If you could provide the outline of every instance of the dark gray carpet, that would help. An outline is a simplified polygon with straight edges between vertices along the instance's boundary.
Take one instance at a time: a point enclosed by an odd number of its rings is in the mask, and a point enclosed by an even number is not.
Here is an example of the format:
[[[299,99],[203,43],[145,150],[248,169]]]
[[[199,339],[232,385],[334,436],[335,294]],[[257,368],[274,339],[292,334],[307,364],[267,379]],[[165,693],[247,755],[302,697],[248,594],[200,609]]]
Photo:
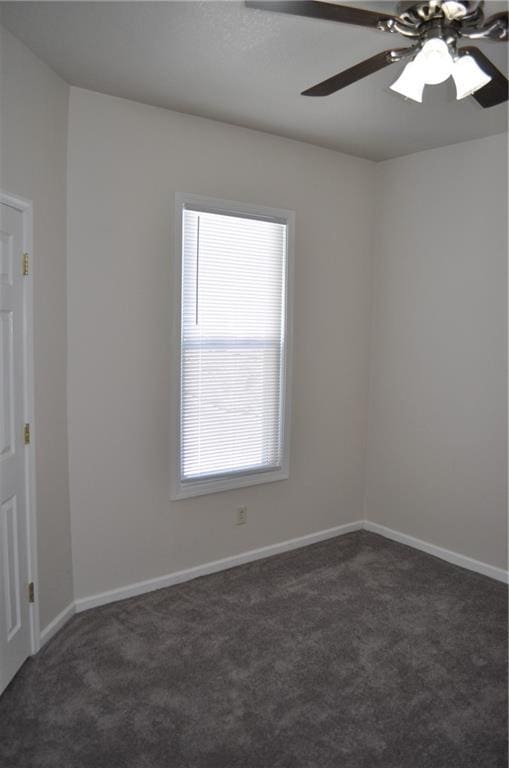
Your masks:
[[[78,615],[34,658],[27,662],[0,700],[0,766],[12,768],[507,768],[507,589],[499,583],[364,531],[359,532]]]

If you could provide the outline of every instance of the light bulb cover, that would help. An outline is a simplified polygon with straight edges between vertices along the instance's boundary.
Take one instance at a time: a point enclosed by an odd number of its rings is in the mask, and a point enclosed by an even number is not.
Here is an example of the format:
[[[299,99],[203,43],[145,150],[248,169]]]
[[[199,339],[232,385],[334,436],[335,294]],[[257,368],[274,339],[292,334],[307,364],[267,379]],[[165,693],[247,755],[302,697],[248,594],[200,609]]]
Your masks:
[[[420,67],[414,60],[407,64],[399,77],[389,88],[407,98],[417,102],[422,103],[422,96],[425,83]]]
[[[425,42],[422,48],[414,59],[415,64],[421,69],[424,82],[431,85],[443,82],[451,75],[454,66],[454,62],[446,42],[439,38],[431,38]]]
[[[491,76],[485,73],[474,58],[468,54],[459,57],[454,63],[452,74],[456,88],[456,98],[459,100],[471,95],[491,81]]]
[[[441,9],[445,16],[449,21],[462,19],[467,13],[467,9],[465,4],[456,0],[445,0],[442,2]]]

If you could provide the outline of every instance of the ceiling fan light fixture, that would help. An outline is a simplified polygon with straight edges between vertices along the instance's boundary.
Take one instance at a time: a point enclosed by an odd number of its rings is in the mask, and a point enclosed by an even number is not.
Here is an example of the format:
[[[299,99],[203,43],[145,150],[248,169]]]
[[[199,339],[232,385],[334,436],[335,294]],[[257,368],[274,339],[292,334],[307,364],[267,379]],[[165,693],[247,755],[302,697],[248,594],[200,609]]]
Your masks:
[[[425,83],[431,85],[438,84],[444,82],[452,73],[454,62],[449,50],[447,43],[439,37],[427,40],[413,61],[421,68],[423,78]]]
[[[467,9],[464,3],[460,2],[456,0],[446,0],[442,2],[441,9],[448,20],[459,20],[463,18],[467,13]]]
[[[406,98],[422,104],[422,96],[425,83],[421,69],[414,60],[407,64],[399,77],[389,88]]]
[[[489,75],[485,73],[472,56],[467,54],[458,58],[454,64],[452,71],[452,75],[456,86],[457,101],[471,95],[489,83],[493,79]]]

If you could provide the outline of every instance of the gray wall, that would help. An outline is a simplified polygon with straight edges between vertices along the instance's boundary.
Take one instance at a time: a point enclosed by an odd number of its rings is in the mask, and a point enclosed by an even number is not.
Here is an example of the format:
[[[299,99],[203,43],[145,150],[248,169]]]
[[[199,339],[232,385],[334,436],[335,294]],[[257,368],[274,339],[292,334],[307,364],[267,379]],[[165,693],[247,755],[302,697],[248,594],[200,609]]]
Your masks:
[[[40,620],[43,628],[71,601],[73,596],[69,507],[66,408],[66,165],[68,86],[16,39],[0,27],[0,186],[4,191],[30,199],[34,207],[34,306],[35,342],[35,403],[37,426],[36,459]]]
[[[69,158],[69,396],[70,474],[75,583],[78,598],[361,518],[362,514],[367,391],[369,287],[374,164],[293,141],[73,88],[71,92]],[[296,210],[294,364],[290,480],[169,503],[170,318],[170,266],[174,244],[173,208],[176,190]],[[248,525],[234,526],[236,505],[248,506]]]
[[[502,135],[433,150],[383,163],[377,167],[377,212],[375,232],[368,453],[365,516],[371,520],[499,567],[507,568],[507,203],[507,135]]]

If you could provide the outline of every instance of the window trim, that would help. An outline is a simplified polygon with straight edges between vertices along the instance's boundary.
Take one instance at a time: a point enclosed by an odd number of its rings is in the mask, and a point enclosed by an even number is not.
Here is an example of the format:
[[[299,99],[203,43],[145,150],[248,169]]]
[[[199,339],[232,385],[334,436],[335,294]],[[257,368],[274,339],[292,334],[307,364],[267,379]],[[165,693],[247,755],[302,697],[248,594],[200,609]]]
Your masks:
[[[170,500],[176,500],[288,479],[289,475],[289,461],[292,361],[294,243],[295,239],[295,211],[262,206],[186,193],[175,193],[174,228],[175,235],[171,274],[172,325],[171,334],[171,402],[170,425]],[[283,433],[283,449],[281,467],[269,470],[240,471],[217,477],[182,482],[180,473],[181,337],[182,279],[182,211],[186,205],[217,213],[269,219],[283,222],[287,225],[285,348],[284,361],[284,382],[282,395]]]

